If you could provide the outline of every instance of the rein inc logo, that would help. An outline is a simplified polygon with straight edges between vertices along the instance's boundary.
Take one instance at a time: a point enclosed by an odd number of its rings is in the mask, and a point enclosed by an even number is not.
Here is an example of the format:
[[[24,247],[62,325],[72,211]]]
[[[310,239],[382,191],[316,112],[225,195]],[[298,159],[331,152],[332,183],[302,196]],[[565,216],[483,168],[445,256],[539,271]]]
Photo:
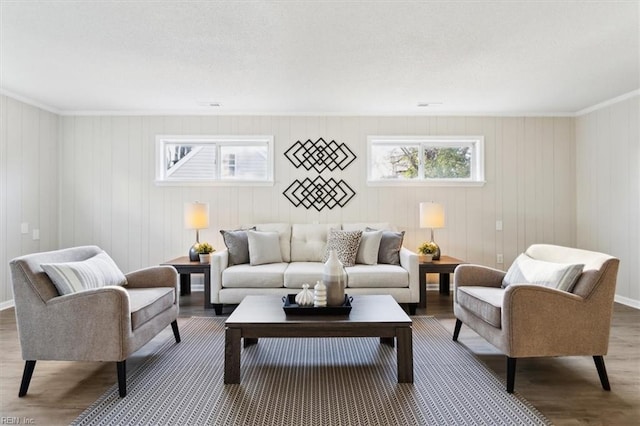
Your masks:
[[[35,419],[27,417],[15,417],[4,416],[0,417],[0,425],[32,425],[36,424]]]

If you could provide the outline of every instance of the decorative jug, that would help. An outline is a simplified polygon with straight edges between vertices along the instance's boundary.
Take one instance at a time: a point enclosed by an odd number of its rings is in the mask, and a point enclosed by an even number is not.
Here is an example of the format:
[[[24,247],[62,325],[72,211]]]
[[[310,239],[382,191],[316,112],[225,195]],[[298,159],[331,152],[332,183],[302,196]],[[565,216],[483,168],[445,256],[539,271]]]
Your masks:
[[[347,283],[347,275],[345,270],[337,255],[335,250],[330,250],[328,259],[324,265],[323,276],[323,282],[327,290],[327,306],[341,306],[344,304],[345,296],[345,290]]]

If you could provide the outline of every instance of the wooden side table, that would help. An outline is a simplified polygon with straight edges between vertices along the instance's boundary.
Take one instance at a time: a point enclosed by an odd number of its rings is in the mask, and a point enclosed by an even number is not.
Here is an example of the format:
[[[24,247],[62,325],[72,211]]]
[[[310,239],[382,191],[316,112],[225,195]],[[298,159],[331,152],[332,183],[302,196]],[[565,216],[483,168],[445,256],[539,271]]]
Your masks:
[[[180,277],[180,295],[187,295],[191,293],[191,274],[196,273],[200,273],[204,274],[204,291],[205,295],[204,300],[204,308],[207,309],[214,307],[210,302],[210,294],[211,290],[210,285],[210,271],[211,265],[208,263],[204,264],[197,261],[191,261],[188,256],[182,256],[162,263],[162,265],[166,265],[173,266],[177,271]]]
[[[419,262],[419,269],[420,291],[420,297],[419,306],[422,308],[426,308],[426,273],[439,273],[439,293],[448,295],[450,291],[450,273],[453,273],[455,269],[458,265],[466,263],[462,260],[448,256],[441,256],[440,259],[429,262]]]

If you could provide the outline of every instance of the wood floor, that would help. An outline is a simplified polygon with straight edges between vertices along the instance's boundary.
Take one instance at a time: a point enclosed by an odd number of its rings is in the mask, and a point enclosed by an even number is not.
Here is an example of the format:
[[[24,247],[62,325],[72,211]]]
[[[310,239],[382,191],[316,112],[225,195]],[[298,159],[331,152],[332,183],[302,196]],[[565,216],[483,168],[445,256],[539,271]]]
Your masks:
[[[518,361],[515,389],[556,425],[640,425],[640,311],[616,303],[614,314],[609,352],[605,360],[612,388],[611,392],[602,391],[592,357],[524,359]],[[97,363],[41,361],[37,364],[28,394],[23,399],[17,396],[24,363],[21,357],[13,308],[0,312],[0,424],[14,423],[17,417],[20,424],[51,425],[67,425],[117,381],[115,363]],[[501,378],[505,377],[506,358],[473,332],[463,326],[459,341],[473,352]],[[434,315],[451,333],[454,325],[450,296],[442,296],[436,291],[428,291],[428,310],[419,309],[418,314]],[[181,297],[180,317],[201,316],[215,316],[213,310],[202,309],[203,293],[195,292],[190,295]],[[128,360],[129,372],[164,340],[173,338],[170,326],[164,332]],[[225,308],[225,316],[232,308]]]

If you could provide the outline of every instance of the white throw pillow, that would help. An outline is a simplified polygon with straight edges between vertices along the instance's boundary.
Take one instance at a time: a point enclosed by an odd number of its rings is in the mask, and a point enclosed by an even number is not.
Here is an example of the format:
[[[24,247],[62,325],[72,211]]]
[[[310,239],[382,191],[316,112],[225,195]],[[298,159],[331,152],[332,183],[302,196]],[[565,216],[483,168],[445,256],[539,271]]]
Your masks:
[[[60,295],[65,295],[89,289],[98,288],[105,286],[119,286],[128,284],[126,278],[114,262],[106,252],[103,252],[83,261],[60,263],[47,263],[40,265],[53,283]]]
[[[280,263],[283,261],[281,251],[278,232],[265,232],[248,230],[247,233],[248,239],[249,255],[250,265],[254,266],[259,265],[273,263]]]
[[[363,231],[362,236],[356,257],[356,264],[376,265],[378,260],[378,253],[383,233],[382,229],[377,231]]]
[[[583,264],[566,264],[537,260],[523,253],[515,260],[507,272],[503,280],[502,287],[505,288],[509,285],[521,283],[532,284],[536,284],[554,288],[565,291],[570,292],[582,273],[584,266]]]

